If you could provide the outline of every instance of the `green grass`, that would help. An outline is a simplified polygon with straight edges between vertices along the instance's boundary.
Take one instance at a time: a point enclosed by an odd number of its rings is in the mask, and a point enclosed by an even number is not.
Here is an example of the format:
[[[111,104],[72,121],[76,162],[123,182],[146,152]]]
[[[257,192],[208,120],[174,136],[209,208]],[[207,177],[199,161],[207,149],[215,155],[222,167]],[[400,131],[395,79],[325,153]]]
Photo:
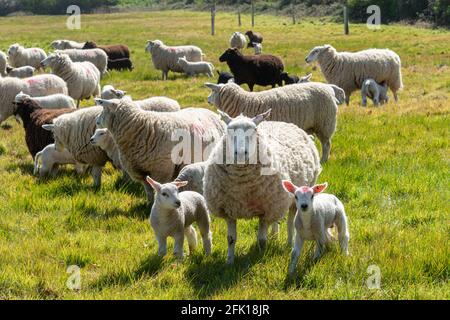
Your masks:
[[[450,299],[449,272],[449,142],[450,32],[442,30],[430,30],[394,25],[373,32],[362,25],[351,25],[351,36],[342,36],[342,26],[311,18],[295,26],[289,24],[289,18],[257,16],[257,30],[265,34],[264,51],[282,56],[289,72],[303,74],[313,71],[313,80],[323,81],[320,70],[304,63],[304,58],[313,46],[329,42],[341,50],[358,50],[370,47],[387,47],[396,51],[402,58],[405,89],[400,95],[400,102],[380,107],[359,108],[359,93],[353,94],[351,106],[341,106],[330,160],[324,167],[319,181],[329,181],[329,192],[336,194],[345,203],[350,225],[350,257],[341,257],[336,245],[316,264],[311,263],[312,244],[307,245],[299,263],[299,273],[294,281],[285,280],[290,249],[285,246],[286,233],[284,221],[279,239],[271,239],[265,252],[261,254],[255,245],[257,221],[239,221],[236,264],[230,267],[226,265],[226,223],[213,217],[213,255],[205,258],[201,250],[179,264],[169,255],[161,260],[156,257],[157,244],[147,219],[150,211],[140,186],[121,179],[119,173],[110,166],[105,169],[102,189],[93,190],[90,176],[78,177],[71,168],[62,169],[57,177],[40,180],[32,176],[32,160],[26,149],[22,128],[11,117],[0,129],[0,298],[11,299],[112,299],[123,298],[166,299]],[[207,107],[205,77],[190,79],[172,74],[167,82],[160,81],[160,73],[154,70],[144,48],[147,39],[162,39],[170,44],[198,44],[220,71],[228,68],[218,62],[218,57],[227,46],[229,35],[238,28],[236,16],[229,14],[217,14],[217,36],[209,36],[209,14],[179,11],[82,16],[82,31],[66,30],[64,17],[28,17],[0,19],[0,47],[3,51],[14,42],[49,49],[49,43],[58,37],[83,41],[92,39],[100,43],[125,43],[130,46],[135,67],[133,72],[112,73],[101,82],[129,91],[136,99],[156,95],[166,95],[178,99],[183,106]],[[81,291],[71,291],[65,286],[69,275],[65,271],[71,264],[81,267]],[[366,287],[367,267],[373,263],[381,269],[381,290],[371,290]],[[249,28],[250,18],[244,15],[242,32]],[[85,101],[84,106],[92,105],[92,101]]]

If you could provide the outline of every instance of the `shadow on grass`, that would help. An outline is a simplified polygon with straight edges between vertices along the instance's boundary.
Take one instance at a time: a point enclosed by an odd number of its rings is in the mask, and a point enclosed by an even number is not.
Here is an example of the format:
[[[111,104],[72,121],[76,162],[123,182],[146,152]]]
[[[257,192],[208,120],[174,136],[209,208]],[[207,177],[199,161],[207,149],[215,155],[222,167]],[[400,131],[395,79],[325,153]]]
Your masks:
[[[28,175],[33,176],[34,165],[32,163],[28,162],[19,162],[21,163],[16,163],[8,165],[5,168],[7,172],[13,172],[17,170],[19,170],[20,171],[22,175]]]
[[[122,193],[139,197],[143,197],[146,198],[146,194],[145,193],[144,188],[141,183],[136,182],[130,179],[128,175],[123,174],[117,178],[114,184],[114,189]]]
[[[115,217],[122,216],[129,218],[133,218],[141,220],[145,220],[149,218],[151,208],[149,204],[146,201],[139,203],[132,206],[129,210],[125,210],[116,208],[111,209],[106,211],[104,215],[102,215],[102,218],[106,219],[110,219]]]

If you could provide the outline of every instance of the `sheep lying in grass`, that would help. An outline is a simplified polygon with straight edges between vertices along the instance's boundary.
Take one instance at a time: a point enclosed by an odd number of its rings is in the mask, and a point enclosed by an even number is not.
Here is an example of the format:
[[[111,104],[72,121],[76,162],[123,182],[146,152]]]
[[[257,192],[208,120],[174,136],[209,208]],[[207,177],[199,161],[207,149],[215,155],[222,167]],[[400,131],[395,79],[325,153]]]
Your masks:
[[[81,49],[84,47],[85,43],[86,42],[78,42],[70,40],[56,40],[51,43],[51,47],[56,50],[76,49]]]
[[[0,77],[4,77],[8,74],[6,72],[7,66],[7,56],[4,52],[0,51]]]
[[[321,193],[327,188],[327,183],[318,185],[297,187],[291,182],[287,180],[282,180],[283,187],[287,193],[295,195],[295,199],[297,210],[294,223],[296,230],[296,234],[294,247],[292,251],[291,261],[289,265],[289,274],[292,275],[295,271],[296,266],[305,240],[314,240],[316,243],[316,250],[314,255],[314,259],[318,258],[322,255],[327,244],[333,240],[330,230],[333,226],[337,227],[339,241],[342,253],[348,256],[348,247],[349,235],[347,217],[342,203],[335,195]]]
[[[18,93],[15,98],[15,103],[23,103],[29,101],[36,103],[40,107],[46,109],[61,109],[65,108],[72,109],[76,109],[76,105],[74,100],[70,97],[66,95],[62,94],[56,94],[40,97],[32,97],[22,92]]]
[[[51,55],[40,63],[44,67],[49,66],[55,74],[59,76],[66,81],[70,96],[77,101],[77,107],[79,107],[80,100],[84,99],[88,99],[92,96],[97,97],[100,93],[100,71],[90,62],[73,62],[67,54],[56,53]]]
[[[182,168],[180,172],[174,181],[184,181],[188,182],[186,187],[181,188],[182,191],[194,191],[203,194],[203,181],[204,173],[206,165],[206,162],[198,162],[187,165]]]
[[[65,149],[61,151],[56,150],[55,144],[50,144],[36,154],[35,157],[33,176],[38,174],[42,177],[50,173],[50,174],[55,175],[58,165],[71,164],[75,165],[75,168],[78,174],[82,174],[86,171],[86,166],[79,163],[75,160],[72,154]]]
[[[244,49],[247,43],[246,37],[241,33],[239,32],[234,32],[229,40],[230,48],[236,48],[241,51]]]
[[[55,53],[67,54],[73,62],[90,62],[95,65],[100,72],[103,77],[107,73],[108,57],[104,51],[100,49],[88,49],[84,50],[78,49],[68,49],[66,50],[56,50]]]
[[[188,242],[190,255],[194,251],[197,245],[197,237],[196,232],[192,224],[196,222],[200,230],[204,249],[207,256],[211,254],[212,246],[212,235],[210,229],[210,221],[209,212],[205,200],[202,195],[196,192],[189,191],[179,192],[179,188],[188,184],[184,181],[176,181],[169,183],[161,184],[146,176],[146,181],[156,192],[156,196],[151,210],[150,221],[158,242],[158,256],[164,256],[167,252],[167,239],[169,236],[174,238],[175,242],[174,249],[174,255],[181,260],[184,256],[183,251],[184,237],[186,236]]]
[[[337,85],[345,91],[346,101],[347,105],[349,104],[350,96],[353,91],[360,90],[365,80],[370,78],[375,80],[378,83],[386,82],[387,86],[391,89],[394,95],[395,101],[398,101],[397,92],[403,87],[401,69],[401,61],[399,56],[394,52],[388,49],[370,49],[357,52],[338,52],[330,45],[314,47],[305,59],[307,63],[311,63],[317,60],[324,75],[328,83]]]
[[[366,107],[367,103],[367,97],[369,97],[373,102],[375,106],[379,106],[381,104],[387,103],[389,99],[387,93],[387,83],[379,84],[374,80],[370,79],[365,80],[361,89],[362,102],[362,106]]]
[[[6,70],[9,77],[24,78],[32,77],[36,69],[34,67],[28,66],[21,67],[17,68],[14,68],[7,66]]]
[[[37,69],[41,68],[40,62],[47,58],[45,51],[39,48],[25,48],[17,43],[10,46],[8,50],[9,62],[11,66],[16,68],[26,66],[31,66]]]
[[[321,172],[321,168],[318,151],[314,143],[306,133],[295,125],[283,122],[262,121],[270,116],[270,110],[253,118],[248,118],[241,115],[234,119],[221,112],[224,120],[227,124],[227,131],[215,147],[207,161],[204,178],[204,195],[210,212],[226,220],[228,225],[228,263],[233,263],[236,240],[236,219],[259,218],[258,241],[260,248],[264,248],[267,241],[268,225],[278,223],[288,210],[288,245],[292,243],[295,208],[294,202],[283,189],[281,183],[282,179],[291,179],[302,185],[313,185]]]
[[[119,151],[114,141],[110,132],[106,128],[96,129],[94,135],[90,138],[90,143],[95,146],[98,146],[107,153],[108,156],[111,160],[115,168],[122,169],[120,161]]]
[[[178,59],[178,63],[182,68],[184,73],[185,73],[189,76],[193,76],[201,74],[205,74],[209,77],[213,77],[213,74],[214,66],[212,63],[204,61],[193,62],[187,61],[185,57],[181,57],[179,58]]]

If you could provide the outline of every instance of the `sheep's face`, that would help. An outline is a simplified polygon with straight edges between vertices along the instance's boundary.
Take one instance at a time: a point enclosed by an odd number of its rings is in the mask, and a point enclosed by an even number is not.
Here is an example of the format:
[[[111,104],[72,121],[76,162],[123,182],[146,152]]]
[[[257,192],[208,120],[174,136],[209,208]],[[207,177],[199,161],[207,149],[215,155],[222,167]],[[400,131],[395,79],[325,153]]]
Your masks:
[[[181,202],[179,198],[179,189],[189,183],[186,181],[176,181],[169,183],[161,184],[147,176],[146,180],[149,185],[157,192],[155,201],[161,208],[166,209],[177,209],[181,207]]]
[[[209,96],[208,97],[208,103],[212,105],[219,106],[220,102],[220,91],[224,84],[218,84],[206,83],[205,85],[212,90]]]
[[[282,180],[282,184],[285,191],[294,195],[295,197],[296,206],[298,211],[306,213],[312,211],[313,207],[314,196],[319,193],[323,192],[327,187],[327,183],[322,184],[311,187],[306,186],[298,187],[293,184],[287,180]]]
[[[102,91],[101,96],[102,99],[110,100],[113,99],[121,99],[125,96],[127,92],[122,90],[115,89],[112,87],[107,87],[105,86]]]
[[[83,47],[83,49],[92,49],[97,48],[97,44],[95,42],[91,41],[87,41],[87,43],[86,41]]]
[[[100,147],[104,145],[108,142],[108,139],[110,134],[108,130],[104,128],[100,129],[97,129],[92,137],[91,136],[90,142],[91,144],[96,146],[100,146]]]
[[[48,57],[40,62],[41,67],[45,68],[47,67],[51,67],[51,68],[56,65],[63,62],[64,61],[69,60],[69,57],[66,55],[59,52],[51,54]]]
[[[305,60],[307,63],[311,63],[317,60],[319,60],[318,59],[322,52],[324,52],[330,48],[332,47],[329,45],[325,45],[323,46],[318,46],[312,49],[308,55],[305,59]]]
[[[97,128],[108,128],[110,125],[111,121],[114,111],[118,106],[120,102],[120,100],[116,99],[109,100],[101,99],[95,99],[96,105],[101,106],[103,107],[103,111],[100,114],[96,119],[96,124]]]
[[[219,57],[219,61],[222,62],[230,61],[230,60],[239,55],[239,52],[237,48],[229,48]]]
[[[60,49],[61,45],[61,41],[59,40],[55,40],[57,41],[53,41],[51,44],[51,47],[54,49]]]
[[[19,50],[19,46],[20,47],[18,44],[14,44],[10,46],[8,50],[8,54],[9,56],[13,56],[16,55]]]
[[[145,51],[151,53],[155,49],[161,46],[162,44],[163,43],[159,40],[155,40],[153,41],[147,41],[147,45],[145,49]]]

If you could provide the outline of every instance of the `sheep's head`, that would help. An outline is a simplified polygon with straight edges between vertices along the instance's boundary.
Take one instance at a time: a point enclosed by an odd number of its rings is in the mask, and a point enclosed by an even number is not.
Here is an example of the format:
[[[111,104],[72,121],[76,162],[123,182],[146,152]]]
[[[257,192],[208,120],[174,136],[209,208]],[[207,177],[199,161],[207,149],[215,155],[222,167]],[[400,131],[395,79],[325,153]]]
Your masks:
[[[218,84],[225,84],[229,82],[234,82],[234,77],[231,73],[225,72],[221,72],[217,71],[219,77],[218,78]]]
[[[16,43],[16,44],[11,45],[8,50],[8,56],[12,56],[16,55],[19,50],[20,46],[21,47],[20,45]]]
[[[302,212],[310,212],[313,208],[313,204],[314,196],[324,191],[327,187],[327,183],[315,185],[313,187],[305,186],[297,187],[291,182],[287,180],[283,180],[282,185],[286,192],[290,193],[294,195],[296,204],[298,210]]]
[[[332,48],[334,48],[330,45],[324,45],[322,46],[317,46],[313,48],[305,59],[305,60],[307,63],[311,63],[319,59],[320,55],[324,52]]]
[[[226,84],[221,84],[205,83],[205,86],[212,90],[211,91],[211,92],[207,99],[209,104],[217,106],[221,105],[220,104],[220,92],[221,88]]]
[[[23,103],[25,100],[30,99],[30,95],[26,94],[22,91],[20,92],[15,96],[14,103]]]
[[[105,100],[107,99],[100,99],[96,98],[95,102],[97,106],[102,106],[103,110],[97,118],[96,121],[97,128],[108,128],[110,127],[115,110],[117,109],[121,102],[121,100],[117,99]]]
[[[51,47],[54,49],[59,49],[61,44],[61,40],[56,40],[51,43]]]
[[[110,133],[107,128],[105,128],[96,129],[96,130],[94,134],[90,139],[90,143],[93,145],[97,146],[101,146],[107,144],[109,138],[111,138]]]
[[[219,61],[222,62],[224,62],[229,61],[235,57],[240,56],[241,54],[237,48],[229,48],[219,57]]]
[[[93,49],[98,47],[96,43],[92,41],[86,41],[83,47],[83,49]]]
[[[175,181],[165,184],[161,184],[147,176],[146,181],[156,192],[156,196],[155,201],[161,208],[168,209],[177,209],[181,207],[181,202],[179,198],[179,188],[187,185],[189,183],[186,181]]]
[[[60,52],[56,52],[51,54],[45,59],[40,62],[41,67],[45,68],[49,66],[52,68],[54,66],[59,64],[63,64],[69,61],[71,61],[70,57],[66,54],[64,54]]]
[[[163,44],[163,42],[159,40],[152,40],[154,41],[148,40],[147,43],[145,50],[145,52],[147,52],[151,53],[154,49],[162,46]]]
[[[187,63],[187,61],[186,56],[182,56],[184,57],[179,57],[177,61],[178,64],[181,65],[186,65]]]
[[[253,32],[250,30],[246,32],[245,35],[247,35],[249,37],[253,35]]]
[[[125,96],[127,92],[122,90],[115,89],[114,87],[110,86],[104,86],[104,87],[101,94],[101,98],[104,99],[108,100],[113,99],[121,99]]]

